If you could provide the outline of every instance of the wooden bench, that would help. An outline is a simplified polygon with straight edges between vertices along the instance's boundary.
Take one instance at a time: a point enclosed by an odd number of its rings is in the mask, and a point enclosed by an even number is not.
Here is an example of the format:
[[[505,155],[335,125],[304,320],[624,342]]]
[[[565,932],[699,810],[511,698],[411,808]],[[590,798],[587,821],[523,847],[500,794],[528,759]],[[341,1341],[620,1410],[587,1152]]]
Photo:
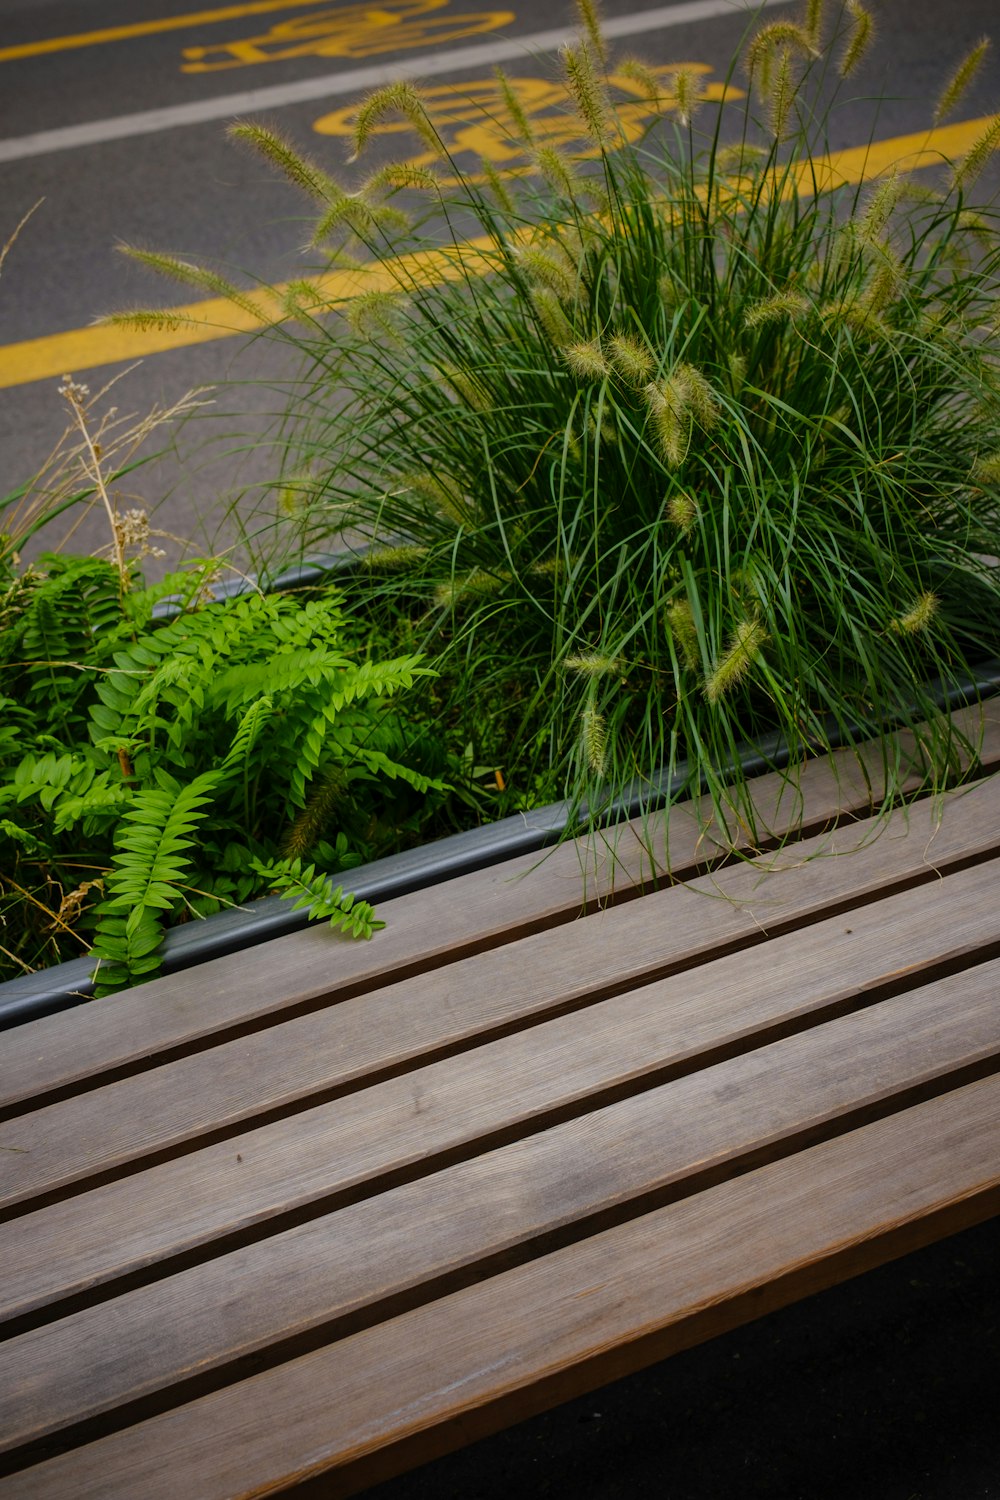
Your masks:
[[[1000,709],[963,719],[982,747],[976,782],[873,821],[869,814],[880,758],[807,766],[800,798],[779,775],[755,784],[761,819],[776,831],[802,824],[798,841],[752,860],[727,858],[705,808],[675,808],[668,823],[673,885],[661,881],[664,854],[637,824],[599,847],[566,845],[384,904],[388,928],[367,945],[311,930],[9,1032],[0,1051],[1,1496],[146,1500],[307,1493],[342,1496],[998,1212],[1000,1191],[1000,777]]]

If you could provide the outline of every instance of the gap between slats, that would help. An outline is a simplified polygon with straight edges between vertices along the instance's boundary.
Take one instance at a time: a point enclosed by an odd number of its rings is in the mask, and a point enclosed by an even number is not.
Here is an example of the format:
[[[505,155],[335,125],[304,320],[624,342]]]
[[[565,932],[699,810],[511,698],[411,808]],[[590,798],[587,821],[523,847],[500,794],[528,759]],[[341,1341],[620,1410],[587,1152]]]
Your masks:
[[[750,865],[651,897],[643,912],[672,932],[701,924],[698,937],[621,979],[612,942],[613,928],[624,923],[623,964],[641,944],[647,918],[636,928],[637,909],[601,917],[594,955],[579,974],[557,976],[558,950],[565,946],[556,934],[511,945],[507,969],[497,971],[498,956],[463,961],[447,975],[378,992],[309,1021],[287,1022],[267,1035],[255,1060],[247,1042],[226,1044],[207,1059],[185,1060],[95,1093],[12,1118],[3,1128],[2,1143],[19,1149],[0,1158],[0,1223],[9,1219],[317,1108],[567,1015],[588,1010],[636,987],[685,974],[703,983],[707,965],[834,919],[844,911],[860,912],[939,880],[945,897],[951,880],[995,854],[1000,824],[1000,778],[968,788],[948,803],[937,831],[931,806],[901,810],[880,838],[838,860],[836,872],[830,858],[764,875]],[[268,1096],[268,1073],[284,1056],[305,1058],[302,1067],[314,1066],[322,1086]],[[802,844],[803,853],[851,845],[853,829]],[[777,918],[767,921],[768,889],[778,893],[793,880],[796,890]],[[247,1106],[226,1104],[222,1084],[227,1058]],[[553,987],[546,992],[531,978],[533,952],[535,968]],[[388,1059],[376,1060],[382,1033],[389,1037]],[[835,876],[843,877],[837,900],[825,895]],[[367,1048],[367,1061],[352,1072],[355,1050]],[[900,908],[898,900],[879,914],[889,923]],[[406,1048],[398,1039],[409,1028],[419,1040]],[[757,909],[736,916],[737,902],[756,903]],[[592,923],[575,934],[581,953]],[[319,1043],[332,1026],[333,1043],[322,1052]],[[932,913],[936,902],[926,895],[917,902]],[[467,1012],[471,1017],[462,1036],[457,1020]],[[503,993],[503,1005],[492,1002],[493,992]],[[445,977],[454,987],[441,998]],[[936,971],[948,973],[947,955]],[[393,1063],[392,1047],[405,1054]],[[452,1037],[437,1034],[451,1025]],[[600,978],[601,962],[611,977]]]
[[[693,995],[686,984],[676,998],[691,1007],[688,1020],[668,1008],[669,986],[647,986],[582,1018],[575,1016],[417,1076],[417,1094],[408,1079],[353,1097],[343,1108],[261,1131],[194,1161],[188,1158],[22,1217],[0,1232],[0,1257],[6,1267],[4,1315],[18,1328],[103,1299],[113,1290],[141,1285],[469,1158],[684,1075],[729,1056],[755,1051],[761,1042],[823,1024],[830,1017],[927,984],[929,977],[967,968],[997,952],[1000,921],[991,883],[974,872],[952,877],[954,900],[943,913],[936,890],[896,914],[885,935],[882,910],[870,911],[870,931],[858,917],[849,935],[835,922],[773,944],[755,969],[743,955],[711,965],[708,986]],[[485,1096],[481,1077],[489,1077],[495,1097]],[[770,997],[784,984],[792,989],[777,1002]]]
[[[948,983],[931,985],[865,1015],[855,1015],[667,1088],[505,1150],[369,1202],[303,1234],[283,1236],[271,1245],[103,1306],[73,1322],[64,1321],[0,1348],[0,1407],[5,1446],[36,1429],[64,1428],[64,1440],[87,1440],[280,1363],[526,1262],[900,1111],[996,1071],[1000,1040],[991,1021],[1000,963]],[[190,1324],[186,1371],[178,1362],[179,1329]],[[312,1297],[280,1290],[280,1276],[300,1287],[311,1279]],[[31,1442],[10,1460],[21,1466],[38,1453]],[[451,1221],[459,1211],[466,1221],[456,1243]],[[73,1400],[86,1406],[74,1423]],[[531,1184],[523,1204],[518,1184]],[[19,1378],[29,1384],[16,1400]]]

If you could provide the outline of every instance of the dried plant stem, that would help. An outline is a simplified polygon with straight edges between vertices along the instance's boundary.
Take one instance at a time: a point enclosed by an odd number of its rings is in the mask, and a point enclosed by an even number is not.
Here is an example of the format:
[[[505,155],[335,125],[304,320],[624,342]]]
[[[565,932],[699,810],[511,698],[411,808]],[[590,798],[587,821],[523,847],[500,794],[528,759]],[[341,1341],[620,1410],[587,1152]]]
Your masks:
[[[87,421],[87,409],[83,398],[88,393],[87,388],[74,382],[70,375],[66,375],[60,392],[66,399],[75,425],[79,431],[83,441],[84,455],[81,460],[88,477],[93,483],[106,512],[110,529],[114,564],[119,576],[121,592],[126,592],[129,584],[129,571],[125,557],[123,540],[116,507],[110,497],[104,477],[98,448],[91,434]]]

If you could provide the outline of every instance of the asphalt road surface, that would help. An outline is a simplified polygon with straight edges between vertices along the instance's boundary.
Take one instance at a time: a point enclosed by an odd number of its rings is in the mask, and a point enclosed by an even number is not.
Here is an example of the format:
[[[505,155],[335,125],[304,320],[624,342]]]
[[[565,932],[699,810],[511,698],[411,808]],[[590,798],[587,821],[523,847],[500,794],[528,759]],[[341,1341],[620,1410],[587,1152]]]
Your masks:
[[[96,390],[139,358],[143,361],[116,386],[113,398],[124,413],[172,403],[193,386],[217,386],[213,405],[178,431],[173,458],[138,475],[122,499],[156,506],[155,522],[203,551],[232,539],[234,503],[247,515],[270,504],[276,457],[265,438],[283,402],[273,387],[293,368],[286,350],[239,336],[194,343],[181,334],[156,353],[139,341],[90,327],[96,316],[114,309],[195,301],[192,293],[154,278],[116,253],[119,240],[213,262],[243,281],[302,275],[303,205],[297,193],[225,140],[225,124],[235,116],[272,120],[337,172],[345,161],[351,108],[365,91],[405,70],[432,89],[440,117],[460,150],[464,100],[486,88],[497,63],[518,79],[539,119],[549,112],[558,45],[572,35],[576,15],[560,0],[373,0],[372,6],[315,0],[266,0],[195,8],[185,0],[0,0],[0,244],[37,200],[44,200],[9,253],[0,282],[0,416],[4,493],[38,469],[65,424],[59,377],[70,372]],[[995,0],[961,0],[947,9],[924,0],[885,0],[876,7],[880,43],[830,122],[831,151],[924,132],[943,77],[996,19]],[[604,10],[618,55],[637,54],[654,66],[701,63],[707,83],[717,86],[752,13],[734,0],[695,0],[653,7],[638,0],[606,0]],[[998,106],[1000,65],[995,54],[961,107],[959,123],[980,120]],[[81,548],[103,540],[103,525],[97,517],[75,539]],[[795,17],[798,5],[770,0],[769,14]]]

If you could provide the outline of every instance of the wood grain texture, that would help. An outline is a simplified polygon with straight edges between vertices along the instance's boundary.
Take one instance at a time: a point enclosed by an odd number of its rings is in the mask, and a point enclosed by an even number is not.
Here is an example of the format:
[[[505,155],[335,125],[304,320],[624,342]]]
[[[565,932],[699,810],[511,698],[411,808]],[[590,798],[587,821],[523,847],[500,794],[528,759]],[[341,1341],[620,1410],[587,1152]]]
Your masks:
[[[969,1223],[1000,1206],[1000,1082],[994,1077],[929,1101],[602,1233],[246,1381],[1,1481],[0,1494],[10,1500],[135,1500],[173,1500],[181,1492],[206,1500],[275,1494],[297,1480],[328,1474],[330,1496],[351,1494],[361,1483],[575,1394],[864,1268],[929,1236]]]
[[[829,905],[871,897],[886,888],[991,852],[1000,842],[1000,777],[954,794],[943,807],[928,801],[895,814],[878,838],[867,822],[804,841],[755,865],[743,864],[590,916],[575,925],[570,943],[563,928],[538,934],[292,1021],[5,1122],[3,1142],[18,1149],[0,1154],[0,1209],[92,1176],[224,1128],[230,1131],[268,1110],[307,1107],[310,1095],[361,1088],[374,1077],[417,1067],[426,1056],[474,1046],[490,1036],[535,1023],[587,998],[642,983],[654,973],[689,968],[727,945],[759,942],[768,928],[817,918]],[[882,915],[883,923],[895,922],[895,906]],[[935,909],[925,897],[914,910]],[[958,892],[972,887],[964,875]]]
[[[1000,860],[776,940],[749,954],[739,954],[501,1040],[146,1170],[0,1226],[0,1317],[10,1318],[272,1219],[292,1208],[374,1191],[545,1125],[566,1111],[580,1112],[614,1092],[655,1083],[657,1069],[693,1068],[715,1049],[746,1048],[759,1035],[885,986],[914,987],[929,966],[968,964],[1000,943],[1000,906],[995,899]]]
[[[296,1336],[369,1308],[384,1319],[402,1294],[583,1220],[592,1234],[612,1212],[639,1213],[666,1189],[685,1195],[769,1158],[802,1148],[819,1133],[843,1130],[986,1057],[1000,1069],[999,960],[716,1065],[298,1228],[10,1340],[0,1348],[0,1450],[14,1447]]]
[[[156,1055],[255,1024],[323,997],[344,997],[371,989],[393,975],[411,974],[445,963],[452,955],[494,946],[524,932],[538,931],[573,919],[584,901],[603,901],[611,890],[628,890],[663,868],[669,843],[671,869],[685,876],[726,838],[706,800],[672,809],[666,831],[638,820],[593,845],[567,843],[543,858],[529,855],[381,905],[380,912],[389,925],[365,945],[316,928],[155,981],[140,989],[32,1023],[8,1034],[0,1060],[0,1109],[117,1069],[146,1067]],[[864,814],[879,797],[884,773],[878,749],[867,749],[859,756],[844,752],[803,767],[799,792],[785,775],[766,776],[752,783],[759,827],[782,833],[804,822],[812,827],[852,811]],[[977,744],[984,767],[1000,764],[1000,707],[996,701],[954,715],[958,732]],[[900,763],[920,762],[920,751],[908,734],[897,739]],[[734,815],[730,842],[747,847],[741,816]]]

